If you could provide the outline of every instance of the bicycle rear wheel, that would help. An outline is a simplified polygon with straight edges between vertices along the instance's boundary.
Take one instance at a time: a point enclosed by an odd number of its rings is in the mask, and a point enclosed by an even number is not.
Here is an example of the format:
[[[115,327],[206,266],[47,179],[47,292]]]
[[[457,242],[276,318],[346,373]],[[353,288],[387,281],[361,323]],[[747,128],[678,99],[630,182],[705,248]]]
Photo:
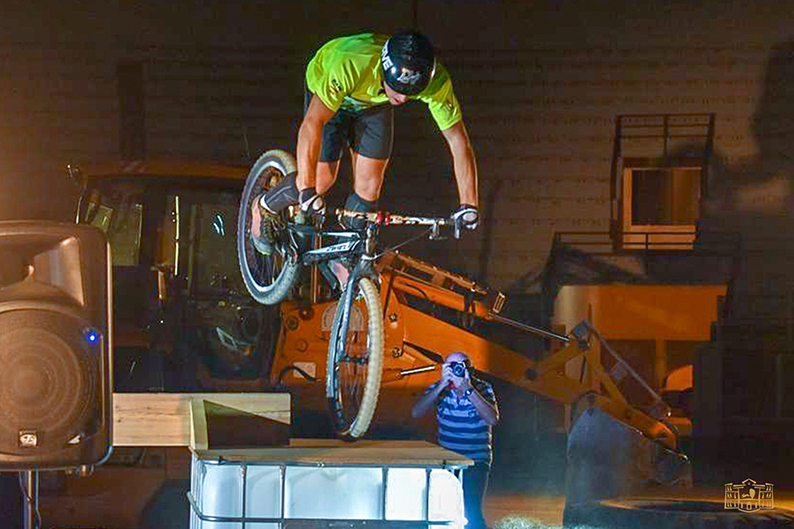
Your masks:
[[[337,432],[342,438],[357,439],[365,434],[373,418],[379,396],[383,359],[384,336],[381,303],[379,293],[372,280],[362,277],[354,287],[353,297],[347,333],[342,337],[341,329],[342,301],[337,304],[329,345],[326,380],[326,392]],[[346,348],[343,355],[341,344]]]
[[[284,177],[296,169],[296,163],[293,155],[281,150],[271,150],[264,153],[253,165],[246,180],[241,199],[238,217],[237,244],[238,261],[244,283],[249,293],[257,302],[270,305],[276,304],[284,300],[290,293],[298,279],[300,265],[289,250],[290,239],[285,225],[291,221],[286,210],[279,214],[280,227],[276,227],[277,240],[272,255],[266,256],[257,251],[251,238],[252,209],[259,206],[254,202],[260,195],[274,186]]]

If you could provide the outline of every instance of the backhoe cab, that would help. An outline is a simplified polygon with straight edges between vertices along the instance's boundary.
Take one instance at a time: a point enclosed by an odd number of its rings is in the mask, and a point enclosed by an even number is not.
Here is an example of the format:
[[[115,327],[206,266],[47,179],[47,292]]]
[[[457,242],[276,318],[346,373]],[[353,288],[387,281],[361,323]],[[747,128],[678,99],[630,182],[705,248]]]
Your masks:
[[[275,319],[274,309],[256,304],[247,294],[241,279],[236,259],[236,226],[240,192],[248,167],[160,160],[141,162],[114,162],[68,167],[69,176],[82,188],[75,215],[76,222],[91,224],[103,230],[111,242],[114,273],[114,312],[116,324],[115,378],[117,391],[190,391],[213,387],[215,379],[232,378],[259,389],[267,378]]]

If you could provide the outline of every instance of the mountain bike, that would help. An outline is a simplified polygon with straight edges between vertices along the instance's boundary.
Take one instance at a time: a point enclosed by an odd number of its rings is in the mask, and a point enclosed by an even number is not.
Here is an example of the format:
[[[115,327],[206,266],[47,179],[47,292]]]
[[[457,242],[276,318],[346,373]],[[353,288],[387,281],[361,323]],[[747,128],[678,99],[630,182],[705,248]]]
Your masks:
[[[379,228],[389,225],[413,225],[426,227],[425,234],[431,239],[442,239],[442,231],[455,226],[449,218],[418,217],[383,212],[369,213],[338,209],[333,212],[338,226],[326,229],[324,216],[309,218],[301,213],[298,207],[290,207],[279,213],[273,224],[274,250],[270,256],[259,253],[254,246],[250,228],[254,201],[297,167],[292,154],[279,150],[272,150],[263,154],[252,167],[243,190],[238,219],[237,244],[238,260],[245,285],[253,298],[262,304],[276,304],[288,298],[299,282],[301,269],[315,265],[331,289],[339,298],[331,327],[326,368],[326,395],[338,435],[344,438],[357,439],[365,434],[373,417],[380,390],[384,345],[383,312],[374,263],[380,255],[377,248]],[[356,220],[361,228],[346,227],[355,224]]]

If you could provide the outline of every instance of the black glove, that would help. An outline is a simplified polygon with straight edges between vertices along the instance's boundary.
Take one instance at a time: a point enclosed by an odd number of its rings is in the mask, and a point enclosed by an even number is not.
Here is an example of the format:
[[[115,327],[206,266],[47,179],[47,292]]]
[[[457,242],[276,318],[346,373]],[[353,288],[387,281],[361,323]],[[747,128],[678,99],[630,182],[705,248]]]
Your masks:
[[[323,197],[317,193],[315,187],[303,189],[299,193],[299,203],[301,212],[306,213],[312,216],[325,214],[325,202]]]
[[[472,230],[476,229],[479,223],[479,216],[478,209],[474,206],[466,204],[462,204],[453,212],[450,218],[454,223],[454,232],[455,238],[459,238],[463,229]]]

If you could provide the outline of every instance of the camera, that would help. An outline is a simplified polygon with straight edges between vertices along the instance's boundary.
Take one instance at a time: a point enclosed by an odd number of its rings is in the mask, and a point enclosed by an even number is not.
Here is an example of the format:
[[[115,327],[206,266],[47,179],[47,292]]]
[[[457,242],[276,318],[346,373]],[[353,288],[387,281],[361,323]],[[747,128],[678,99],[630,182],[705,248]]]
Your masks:
[[[451,362],[450,365],[453,374],[457,377],[464,377],[466,373],[467,369],[465,362]]]

